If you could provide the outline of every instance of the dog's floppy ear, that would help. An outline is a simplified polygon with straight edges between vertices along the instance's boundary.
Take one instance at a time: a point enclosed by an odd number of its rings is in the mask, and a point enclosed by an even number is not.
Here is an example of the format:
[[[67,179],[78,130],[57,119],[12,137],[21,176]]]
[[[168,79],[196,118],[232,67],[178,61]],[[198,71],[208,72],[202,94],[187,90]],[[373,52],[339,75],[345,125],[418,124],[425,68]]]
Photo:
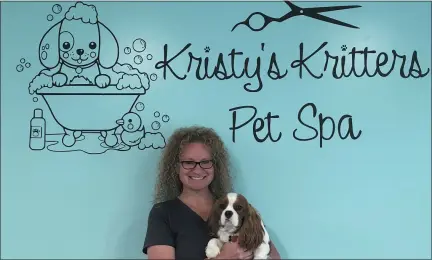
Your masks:
[[[53,68],[58,65],[59,61],[60,61],[59,56],[59,41],[60,41],[59,37],[60,29],[62,22],[62,20],[52,26],[44,35],[41,40],[39,46],[39,60],[43,66],[49,69]]]
[[[117,63],[119,56],[119,47],[118,42],[114,35],[105,25],[100,22],[98,22],[100,40],[99,42],[100,46],[99,55],[99,63],[102,67],[107,69],[113,67]]]
[[[263,241],[264,237],[264,230],[262,226],[261,218],[257,212],[252,205],[248,204],[248,211],[243,223],[239,231],[239,245],[246,250],[253,250],[257,248]]]
[[[222,211],[219,206],[219,201],[216,201],[213,205],[209,217],[207,221],[208,226],[210,231],[210,235],[213,237],[217,237],[218,236],[217,234],[219,230],[220,226],[220,219]]]

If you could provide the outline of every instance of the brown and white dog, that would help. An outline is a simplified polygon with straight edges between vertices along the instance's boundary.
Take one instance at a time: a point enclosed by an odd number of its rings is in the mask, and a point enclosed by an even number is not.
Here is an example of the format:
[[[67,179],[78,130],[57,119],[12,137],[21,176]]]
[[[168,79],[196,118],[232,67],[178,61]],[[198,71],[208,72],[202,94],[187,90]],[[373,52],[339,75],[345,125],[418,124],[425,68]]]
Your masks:
[[[232,241],[238,237],[239,246],[248,251],[252,251],[255,259],[269,259],[270,247],[270,243],[269,235],[261,218],[257,211],[247,200],[243,195],[236,193],[228,193],[227,195],[217,200],[213,206],[211,214],[208,221],[212,234],[214,237],[209,241],[205,251],[208,258],[214,258],[219,254],[223,244]]]

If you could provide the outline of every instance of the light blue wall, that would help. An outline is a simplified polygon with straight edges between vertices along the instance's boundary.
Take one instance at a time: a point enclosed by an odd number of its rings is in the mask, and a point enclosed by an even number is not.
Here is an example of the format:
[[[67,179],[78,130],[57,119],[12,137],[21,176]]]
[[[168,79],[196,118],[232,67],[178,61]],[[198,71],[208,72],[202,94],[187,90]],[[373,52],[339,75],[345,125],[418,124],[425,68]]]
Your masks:
[[[29,95],[29,84],[43,68],[39,58],[39,42],[51,26],[58,22],[73,2],[61,3],[62,11],[59,15],[52,11],[53,3],[1,3],[1,258],[144,258],[141,252],[157,163],[164,141],[177,127],[198,124],[214,127],[226,142],[233,157],[236,190],[245,194],[260,211],[283,258],[412,258],[431,258],[431,73],[422,78],[402,78],[399,73],[401,59],[397,60],[394,70],[388,77],[369,77],[334,79],[328,70],[321,79],[313,79],[304,68],[303,78],[299,78],[299,68],[291,68],[291,62],[299,58],[299,45],[303,42],[305,55],[309,55],[325,41],[329,44],[306,63],[315,74],[319,73],[325,65],[325,49],[333,55],[347,55],[353,47],[391,54],[392,50],[407,57],[409,65],[415,50],[423,73],[431,68],[431,3],[375,3],[371,2],[351,3],[297,2],[302,7],[360,3],[361,8],[324,14],[360,27],[352,29],[298,16],[280,24],[275,23],[260,32],[252,32],[245,27],[231,28],[256,10],[271,16],[284,15],[290,8],[282,2],[161,2],[95,3],[100,19],[118,39],[120,53],[118,62],[130,64],[156,78],[129,81],[149,88],[144,95],[135,95],[143,88],[116,90],[115,85],[102,90],[94,86],[53,88],[47,89],[44,95]],[[240,69],[245,56],[250,57],[250,70],[254,69],[257,57],[261,57],[263,89],[255,93],[245,91],[243,85],[248,82],[256,89],[257,79],[197,80],[194,76],[195,64],[185,80],[176,80],[168,70],[165,80],[162,70],[154,67],[163,58],[164,44],[168,45],[169,57],[189,43],[193,45],[170,65],[181,76],[188,66],[187,52],[210,58],[210,64],[214,63],[219,52],[224,54],[227,69],[231,68],[227,54],[234,48],[245,55],[237,61],[236,69]],[[137,139],[140,145],[124,150],[102,148],[99,134],[84,133],[70,149],[62,144],[63,126],[67,128],[101,130],[116,127],[115,120],[120,119],[131,107],[143,124],[147,133],[143,139],[143,130],[117,137],[126,142]],[[317,117],[313,118],[311,108],[305,109],[302,116],[304,122],[319,129],[318,113],[338,119],[345,114],[352,115],[355,133],[362,131],[361,138],[341,140],[336,132],[332,140],[324,140],[321,149],[318,138],[308,142],[294,140],[293,131],[303,139],[315,133],[300,123],[297,117],[301,107],[310,101],[317,106]],[[234,115],[228,110],[237,106],[256,106],[258,117],[264,118],[269,112],[280,117],[272,120],[271,129],[273,138],[282,133],[280,141],[258,143],[253,137],[252,122],[237,131],[234,144],[231,129]],[[279,80],[271,80],[266,74],[271,52],[276,52],[280,70],[288,69],[288,76]],[[134,64],[135,50],[127,56],[124,51],[137,37],[146,41],[142,64]],[[42,108],[45,127],[42,120],[31,122],[35,108]],[[251,116],[251,111],[238,111],[237,125]],[[83,40],[82,30],[71,31],[77,45]],[[373,72],[376,54],[371,54],[368,66]],[[329,136],[331,125],[327,119],[323,135]],[[31,130],[34,135],[46,133],[45,138],[29,138]],[[355,62],[360,71],[363,61],[359,57]],[[111,53],[101,53],[101,59],[113,57]],[[113,43],[102,35],[102,45]],[[258,135],[262,138],[267,133],[263,130]],[[341,128],[346,131],[347,120]],[[46,20],[51,13],[53,21]],[[130,95],[105,95],[109,93]]]

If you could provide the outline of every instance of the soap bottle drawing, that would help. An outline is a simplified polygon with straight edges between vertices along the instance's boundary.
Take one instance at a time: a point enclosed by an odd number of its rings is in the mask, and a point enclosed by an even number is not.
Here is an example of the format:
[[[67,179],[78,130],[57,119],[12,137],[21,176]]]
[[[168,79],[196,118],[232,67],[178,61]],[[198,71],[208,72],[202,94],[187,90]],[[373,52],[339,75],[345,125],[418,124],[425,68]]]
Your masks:
[[[30,149],[35,150],[43,150],[45,147],[46,132],[45,134],[46,123],[45,119],[43,117],[43,110],[41,109],[36,109],[35,108],[33,117],[30,121],[30,139],[29,143]]]

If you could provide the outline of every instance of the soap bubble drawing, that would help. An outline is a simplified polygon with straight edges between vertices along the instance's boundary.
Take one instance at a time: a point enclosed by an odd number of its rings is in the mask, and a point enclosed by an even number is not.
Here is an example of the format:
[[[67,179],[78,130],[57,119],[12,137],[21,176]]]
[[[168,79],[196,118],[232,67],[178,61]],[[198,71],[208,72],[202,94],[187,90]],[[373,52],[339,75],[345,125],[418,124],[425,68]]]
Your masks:
[[[54,17],[52,16],[54,15],[49,14],[48,16],[47,14],[47,19],[48,21],[52,21]]]
[[[170,118],[169,117],[168,115],[163,115],[162,117],[162,121],[166,123],[168,122]]]
[[[154,121],[151,125],[152,129],[155,130],[159,130],[161,126],[161,125],[158,121]]]
[[[136,110],[139,111],[143,111],[145,107],[143,103],[142,102],[138,102],[135,106]]]
[[[137,52],[143,52],[146,48],[146,43],[143,39],[139,38],[135,40],[134,39],[133,45],[133,49]]]
[[[53,13],[58,14],[62,12],[62,7],[58,4],[54,4],[56,5],[53,5],[52,9]]]
[[[149,54],[145,57],[147,57],[147,60],[152,60],[153,57],[152,54]]]
[[[19,72],[22,72],[24,70],[24,66],[20,64],[16,66],[16,70]]]
[[[30,68],[31,66],[30,62],[26,62],[26,59],[24,58],[22,58],[18,61],[21,63],[16,66],[16,70],[19,72],[21,72],[26,68]]]
[[[128,55],[129,54],[131,53],[131,48],[129,47],[125,47],[124,49],[124,53]]]
[[[157,80],[157,75],[154,73],[153,72],[150,76],[150,80],[155,81]]]
[[[143,60],[142,56],[138,55],[137,54],[134,58],[134,60],[135,64],[139,65],[140,64],[144,61]]]
[[[160,116],[160,112],[156,111],[154,113],[154,117],[158,118]]]
[[[33,97],[33,102],[37,102],[38,100],[38,98],[37,97]]]

